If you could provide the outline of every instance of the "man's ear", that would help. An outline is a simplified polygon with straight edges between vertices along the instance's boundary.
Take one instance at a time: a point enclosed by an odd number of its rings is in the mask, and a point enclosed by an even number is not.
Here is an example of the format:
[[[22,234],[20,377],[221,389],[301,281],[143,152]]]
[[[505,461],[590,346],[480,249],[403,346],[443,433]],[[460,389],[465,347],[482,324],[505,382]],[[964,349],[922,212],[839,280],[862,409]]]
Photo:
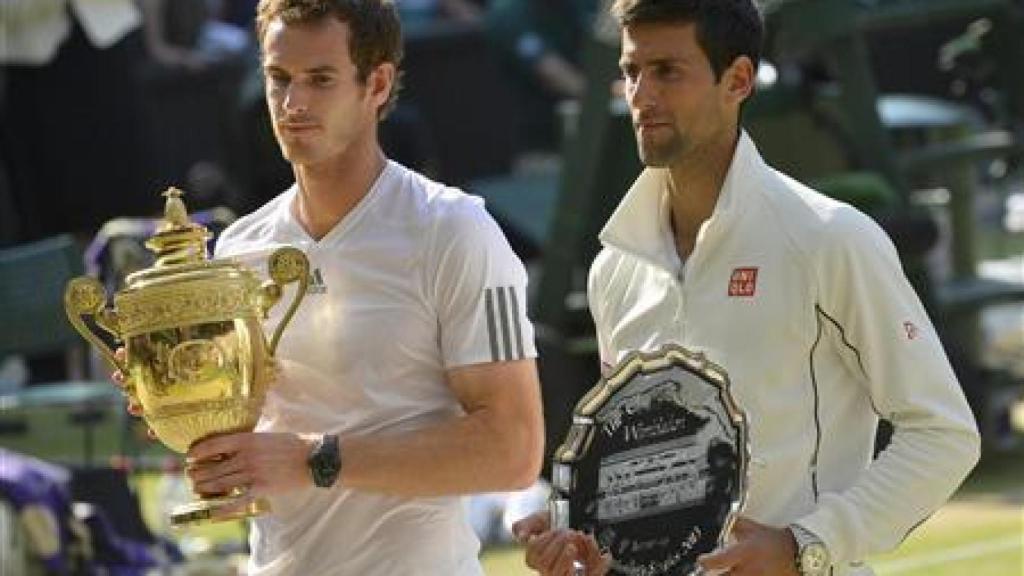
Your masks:
[[[397,72],[396,67],[392,62],[385,62],[378,65],[370,74],[367,80],[367,86],[369,94],[374,105],[379,110],[388,100],[395,81]]]
[[[750,97],[753,92],[756,79],[756,70],[752,61],[748,56],[738,56],[724,72],[721,83],[726,98],[729,103],[739,106]]]

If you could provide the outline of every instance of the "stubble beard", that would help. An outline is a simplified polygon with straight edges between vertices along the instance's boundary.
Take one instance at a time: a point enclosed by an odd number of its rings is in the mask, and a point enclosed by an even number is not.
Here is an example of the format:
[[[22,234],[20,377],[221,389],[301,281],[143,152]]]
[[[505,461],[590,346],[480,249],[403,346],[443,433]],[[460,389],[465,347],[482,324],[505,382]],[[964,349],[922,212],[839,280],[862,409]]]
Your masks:
[[[277,134],[277,141],[281,155],[289,164],[296,165],[312,165],[322,160],[325,155],[323,148],[325,144],[323,141],[313,137],[296,138],[286,136],[282,134]]]
[[[669,166],[682,155],[686,147],[685,139],[677,130],[673,129],[671,137],[665,141],[657,142],[645,142],[638,131],[636,135],[639,155],[641,161],[645,166],[655,168],[663,168]]]

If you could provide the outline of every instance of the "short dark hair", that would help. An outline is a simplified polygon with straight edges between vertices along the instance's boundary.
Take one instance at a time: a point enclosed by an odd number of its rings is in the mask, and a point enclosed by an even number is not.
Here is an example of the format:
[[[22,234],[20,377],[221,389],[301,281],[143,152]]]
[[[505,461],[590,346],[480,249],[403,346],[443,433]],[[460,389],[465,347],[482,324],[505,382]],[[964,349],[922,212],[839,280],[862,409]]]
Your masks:
[[[623,28],[636,24],[695,23],[697,41],[709,60],[717,82],[728,67],[740,56],[748,56],[756,69],[759,63],[764,32],[762,17],[753,0],[615,0],[611,10],[612,15]]]
[[[349,52],[357,70],[357,80],[365,84],[371,71],[384,63],[392,63],[396,69],[396,76],[388,99],[378,111],[378,117],[382,119],[395,107],[401,86],[401,72],[400,67],[404,54],[400,19],[392,0],[260,0],[257,9],[256,25],[258,41],[262,46],[267,29],[273,20],[278,19],[288,25],[318,22],[331,16],[348,25],[350,31]]]

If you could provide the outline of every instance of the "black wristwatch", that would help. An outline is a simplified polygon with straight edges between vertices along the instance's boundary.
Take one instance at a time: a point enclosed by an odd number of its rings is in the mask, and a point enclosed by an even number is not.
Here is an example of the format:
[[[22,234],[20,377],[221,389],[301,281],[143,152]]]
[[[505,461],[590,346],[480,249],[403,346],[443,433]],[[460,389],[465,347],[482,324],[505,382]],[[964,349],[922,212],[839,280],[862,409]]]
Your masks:
[[[310,453],[307,460],[311,473],[314,485],[320,488],[331,488],[336,482],[341,470],[342,462],[338,436],[333,434],[324,434],[317,441]]]

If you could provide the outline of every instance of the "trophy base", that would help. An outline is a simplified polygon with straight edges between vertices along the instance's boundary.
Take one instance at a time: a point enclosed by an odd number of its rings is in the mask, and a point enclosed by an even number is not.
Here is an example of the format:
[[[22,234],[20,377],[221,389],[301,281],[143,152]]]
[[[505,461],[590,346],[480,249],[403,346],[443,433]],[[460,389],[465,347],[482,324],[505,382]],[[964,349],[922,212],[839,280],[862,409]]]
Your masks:
[[[184,528],[220,522],[244,519],[261,515],[270,511],[269,502],[263,498],[259,498],[239,509],[234,509],[237,505],[242,496],[231,495],[223,497],[203,499],[175,507],[170,514],[170,523],[173,528]]]

